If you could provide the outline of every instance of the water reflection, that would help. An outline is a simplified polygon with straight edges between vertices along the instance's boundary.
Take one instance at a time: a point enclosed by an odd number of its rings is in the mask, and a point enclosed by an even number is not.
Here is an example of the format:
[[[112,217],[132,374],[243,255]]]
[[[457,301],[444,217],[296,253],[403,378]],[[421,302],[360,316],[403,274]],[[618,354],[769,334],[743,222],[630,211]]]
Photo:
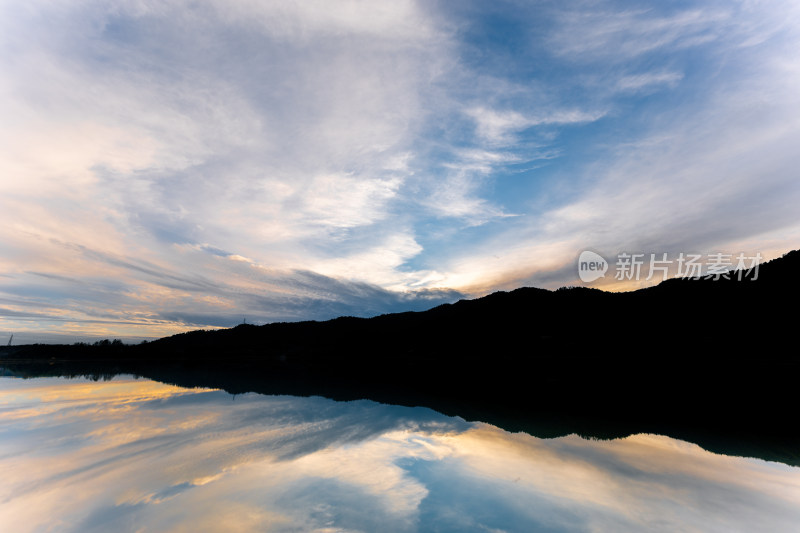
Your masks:
[[[727,531],[795,531],[800,519],[800,469],[776,463],[710,454],[694,445],[660,436],[640,435],[614,441],[592,441],[573,436],[547,441],[441,415],[428,409],[391,406],[368,401],[336,402],[320,398],[273,397],[250,394],[236,396],[209,389],[185,389],[143,380],[119,378],[104,382],[42,378],[27,380],[0,378],[0,523],[5,531],[309,531],[602,531],[680,530]]]

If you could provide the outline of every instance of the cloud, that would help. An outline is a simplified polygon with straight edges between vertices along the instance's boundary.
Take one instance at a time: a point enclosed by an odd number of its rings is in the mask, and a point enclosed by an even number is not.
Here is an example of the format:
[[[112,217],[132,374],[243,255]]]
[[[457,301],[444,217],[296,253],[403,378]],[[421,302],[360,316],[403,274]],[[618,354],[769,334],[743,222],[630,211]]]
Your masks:
[[[644,74],[627,75],[619,79],[616,86],[617,89],[624,92],[633,92],[651,90],[661,85],[665,85],[669,87],[674,87],[683,77],[683,73],[673,72],[649,72]]]
[[[371,226],[388,218],[409,172],[405,165],[413,133],[422,125],[421,94],[443,60],[437,44],[446,38],[436,29],[437,22],[411,2],[382,5],[356,1],[337,6],[189,4],[174,2],[157,7],[143,4],[51,6],[32,4],[5,33],[4,41],[21,54],[5,57],[3,92],[14,105],[9,107],[3,168],[3,195],[13,207],[0,214],[11,253],[4,255],[3,269],[13,273],[26,253],[35,260],[25,266],[47,276],[88,281],[104,273],[121,277],[126,292],[154,306],[186,300],[186,293],[205,294],[206,302],[228,286],[225,265],[205,259],[198,264],[186,263],[186,244],[215,256],[241,259],[267,269],[288,272],[319,264],[322,271],[340,271],[341,258],[324,251],[327,239],[342,240],[351,229]],[[293,317],[295,312],[247,308],[233,302],[237,314],[261,314],[262,320]],[[370,251],[362,250],[363,263],[350,262],[353,274],[375,266]],[[302,309],[313,307],[314,296],[297,295]],[[397,242],[403,258],[409,247],[388,235],[386,242]],[[224,290],[225,298],[247,289]],[[76,243],[65,250],[52,242]],[[388,310],[370,302],[364,308]],[[163,309],[163,316],[175,316],[175,310]],[[76,300],[82,297],[77,289],[69,288]],[[355,302],[341,303],[341,308],[352,309]],[[324,311],[304,318],[328,317]],[[86,309],[93,295],[84,295]]]
[[[187,327],[227,323],[244,314],[254,321],[326,317],[339,311],[363,315],[427,303],[420,290],[455,297],[544,279],[553,284],[585,242],[599,249],[711,247],[763,237],[787,249],[793,225],[787,207],[796,190],[791,179],[795,122],[797,9],[788,3],[766,10],[747,3],[635,7],[613,2],[587,2],[574,6],[393,3],[174,3],[98,2],[3,4],[0,18],[0,104],[4,118],[0,138],[0,298],[17,301],[0,327],[9,330],[54,327],[55,333],[160,335]],[[41,324],[11,320],[12,312],[48,315]],[[91,330],[90,324],[109,320],[128,325]],[[730,221],[731,211],[749,213]]]
[[[373,259],[357,256],[329,266],[336,277],[310,271],[270,269],[251,261],[243,261],[211,245],[191,245],[180,248],[173,258],[174,264],[185,265],[185,269],[173,269],[141,259],[120,257],[71,243],[55,242],[54,253],[60,253],[74,264],[87,265],[87,272],[105,272],[105,276],[78,273],[80,280],[32,273],[18,275],[4,292],[15,297],[2,300],[7,304],[0,311],[5,330],[28,329],[32,320],[42,327],[63,331],[65,326],[84,337],[88,334],[143,337],[149,332],[163,335],[191,328],[216,327],[232,327],[246,320],[251,323],[304,320],[324,320],[343,315],[366,317],[391,312],[425,309],[461,298],[463,294],[453,290],[391,290],[350,276],[350,269],[367,263],[371,265],[370,275],[380,278],[381,273],[396,278],[391,267],[403,261],[403,257],[384,259],[387,248],[377,247]]]
[[[311,223],[334,228],[344,228],[369,225],[387,216],[386,205],[389,200],[396,196],[400,183],[400,179],[366,180],[347,175],[335,175],[331,176],[316,176],[305,191],[300,192],[302,205],[301,210]]]
[[[587,162],[570,181],[571,191],[560,199],[543,205],[511,220],[503,228],[442,260],[443,283],[472,293],[531,284],[553,288],[576,283],[575,259],[582,249],[596,249],[612,257],[621,251],[660,252],[700,251],[761,252],[769,259],[796,245],[797,225],[792,214],[800,192],[791,169],[797,165],[796,152],[788,147],[798,141],[798,115],[791,96],[798,88],[797,68],[789,61],[793,44],[798,42],[797,31],[786,32],[739,51],[738,57],[698,83],[698,72],[683,76],[674,98],[683,98],[680,105],[647,109],[629,138],[604,138],[602,155]],[[672,70],[610,78],[608,96],[616,100],[615,92],[645,92],[680,76]],[[743,26],[733,23],[718,29],[721,41],[746,39]],[[714,56],[727,46],[713,41],[699,46],[697,53]],[[779,15],[762,13],[752,24],[756,34],[767,18]],[[615,108],[605,120],[622,125],[620,110]],[[523,124],[519,114],[500,124]],[[704,19],[695,15],[679,19],[688,21]],[[781,234],[784,248],[774,246]]]
[[[558,13],[559,22],[548,39],[556,54],[577,61],[591,61],[600,58],[620,62],[662,49],[682,49],[707,44],[719,38],[720,27],[730,22],[732,17],[731,8],[713,6],[684,9],[677,8],[674,12],[649,8],[633,9],[621,9],[602,4],[583,3],[576,8]]]
[[[500,112],[495,110],[480,108],[470,110],[466,113],[475,120],[478,136],[491,145],[505,145],[512,144],[515,140],[512,134],[535,126],[546,125],[562,125],[586,123],[595,121],[604,116],[605,112],[590,112],[577,109],[550,110],[546,112],[527,116],[515,111]]]

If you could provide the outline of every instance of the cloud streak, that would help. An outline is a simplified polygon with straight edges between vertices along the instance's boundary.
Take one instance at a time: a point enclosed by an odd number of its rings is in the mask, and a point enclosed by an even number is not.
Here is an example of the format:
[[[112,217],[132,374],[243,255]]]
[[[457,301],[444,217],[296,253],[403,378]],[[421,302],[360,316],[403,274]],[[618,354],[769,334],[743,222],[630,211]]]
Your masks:
[[[0,174],[0,298],[17,301],[0,320],[0,331],[156,336],[192,327],[224,325],[243,315],[254,322],[329,317],[337,313],[366,315],[427,305],[523,283],[568,284],[575,280],[568,267],[584,246],[608,252],[641,247],[661,251],[724,248],[770,242],[765,256],[796,247],[794,158],[798,116],[793,103],[800,79],[795,62],[798,10],[789,3],[759,10],[745,2],[628,8],[623,2],[587,2],[564,8],[550,3],[447,6],[414,2],[353,2],[262,4],[97,2],[2,4]],[[92,329],[88,324],[110,318],[138,327]],[[18,320],[23,312],[68,319],[38,323]]]

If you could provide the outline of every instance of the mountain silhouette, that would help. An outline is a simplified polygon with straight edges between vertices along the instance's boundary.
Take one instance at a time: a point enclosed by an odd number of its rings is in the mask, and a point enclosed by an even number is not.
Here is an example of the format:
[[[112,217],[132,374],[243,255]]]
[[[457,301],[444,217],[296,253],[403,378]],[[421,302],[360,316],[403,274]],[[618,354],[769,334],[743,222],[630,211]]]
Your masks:
[[[17,360],[13,368],[26,375],[49,373],[88,374],[133,373],[180,385],[220,387],[234,393],[253,391],[275,394],[319,395],[345,400],[364,398],[405,405],[423,405],[470,419],[488,421],[509,430],[524,430],[543,437],[575,432],[596,437],[613,437],[642,432],[660,433],[698,443],[709,449],[800,464],[800,435],[794,423],[796,377],[800,367],[794,335],[798,317],[800,250],[760,265],[756,276],[733,273],[726,279],[670,279],[652,287],[618,294],[579,286],[551,291],[529,287],[439,306],[426,311],[389,314],[371,318],[341,317],[333,320],[238,326],[227,330],[187,332],[133,347],[111,342],[97,346],[28,346],[0,347],[0,362]]]

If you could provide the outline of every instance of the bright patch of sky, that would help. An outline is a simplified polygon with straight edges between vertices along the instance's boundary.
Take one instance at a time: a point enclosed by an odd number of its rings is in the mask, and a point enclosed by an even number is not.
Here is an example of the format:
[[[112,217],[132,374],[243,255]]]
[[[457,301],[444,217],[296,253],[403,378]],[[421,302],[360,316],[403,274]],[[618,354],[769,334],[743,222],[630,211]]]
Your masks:
[[[351,315],[364,316],[413,309],[526,284],[550,288],[577,283],[576,259],[584,248],[602,253],[759,252],[767,259],[797,247],[800,152],[799,8],[792,2],[426,2],[330,2],[1,2],[0,14],[0,334],[154,337],[188,329]]]

